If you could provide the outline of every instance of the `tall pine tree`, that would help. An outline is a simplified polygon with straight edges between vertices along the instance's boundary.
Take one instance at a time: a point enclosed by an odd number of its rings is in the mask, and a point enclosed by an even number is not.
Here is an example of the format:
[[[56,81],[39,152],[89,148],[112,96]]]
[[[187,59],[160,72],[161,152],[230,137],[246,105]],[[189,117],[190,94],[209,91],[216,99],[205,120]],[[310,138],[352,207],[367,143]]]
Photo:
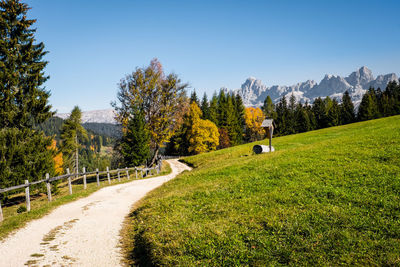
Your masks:
[[[208,119],[209,121],[210,117],[209,104],[208,102],[207,95],[208,94],[204,93],[201,104],[202,118],[207,120]]]
[[[342,124],[346,124],[355,122],[355,115],[354,106],[352,102],[351,98],[348,91],[347,91],[343,94],[342,101],[340,108],[341,118]]]
[[[124,160],[125,166],[138,166],[145,163],[148,158],[149,158],[150,150],[149,144],[150,138],[149,132],[146,126],[143,112],[138,111],[132,115],[129,121],[122,137],[119,145],[119,149],[122,155]]]
[[[261,108],[264,113],[266,117],[266,118],[275,119],[276,119],[275,106],[270,96],[268,95],[266,99],[264,101],[262,108]]]
[[[49,78],[44,73],[47,62],[42,59],[45,54],[43,43],[36,43],[34,35],[35,29],[31,27],[36,21],[32,19],[27,19],[28,5],[15,0],[5,0],[0,2],[0,188],[23,183],[24,178],[33,181],[43,178],[46,173],[54,174],[54,166],[52,158],[54,151],[48,148],[52,143],[51,138],[46,138],[43,133],[32,129],[35,123],[41,123],[52,116],[51,107],[48,103],[50,93],[43,88],[43,84]]]
[[[41,123],[52,116],[51,107],[48,103],[50,93],[42,87],[44,83],[49,77],[44,75],[44,70],[48,62],[43,60],[43,57],[46,53],[42,42],[36,44],[34,34],[36,30],[30,27],[37,21],[26,19],[27,12],[29,8],[27,4],[21,3],[17,0],[0,1],[0,100],[0,127],[14,127],[18,128],[31,127],[36,123]]]
[[[81,111],[78,106],[75,106],[72,111],[69,117],[64,122],[62,126],[61,135],[62,144],[61,145],[61,150],[63,154],[64,158],[64,165],[79,174],[79,150],[81,146],[80,143],[83,141],[88,140],[87,132],[86,131],[81,124]]]
[[[218,115],[218,98],[216,93],[214,91],[214,93],[210,101],[209,110],[209,120],[216,124],[218,126],[219,126]]]

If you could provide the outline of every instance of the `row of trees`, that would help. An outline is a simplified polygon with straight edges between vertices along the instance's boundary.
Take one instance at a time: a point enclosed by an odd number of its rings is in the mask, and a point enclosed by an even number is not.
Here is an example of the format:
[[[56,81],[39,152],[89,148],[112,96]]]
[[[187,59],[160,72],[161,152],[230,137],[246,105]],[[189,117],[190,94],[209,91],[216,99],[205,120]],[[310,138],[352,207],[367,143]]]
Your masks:
[[[275,129],[276,135],[284,135],[297,133],[334,126],[342,125],[359,121],[369,120],[392,115],[400,114],[400,85],[395,81],[388,83],[386,90],[377,89],[371,88],[364,94],[357,113],[355,112],[354,105],[347,91],[344,93],[340,103],[335,99],[329,97],[323,98],[316,98],[312,105],[297,103],[295,98],[292,94],[288,103],[286,97],[282,97],[278,103],[274,105],[269,95],[264,102],[262,109],[266,117],[274,119]]]

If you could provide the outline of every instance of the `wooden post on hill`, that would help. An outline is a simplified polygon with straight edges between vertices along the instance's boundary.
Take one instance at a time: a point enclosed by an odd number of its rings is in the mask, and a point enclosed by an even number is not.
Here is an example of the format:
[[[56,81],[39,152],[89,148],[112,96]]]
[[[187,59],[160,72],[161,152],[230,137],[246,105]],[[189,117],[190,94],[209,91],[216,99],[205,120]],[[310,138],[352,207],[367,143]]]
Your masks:
[[[117,171],[118,182],[120,182],[120,171],[118,168]]]
[[[273,151],[272,144],[272,139],[274,127],[273,126],[273,119],[265,119],[262,123],[261,127],[265,128],[267,133],[267,137],[269,138],[269,151],[267,152],[271,152]]]
[[[86,174],[86,170],[84,166],[83,168],[83,178],[84,188],[86,191],[87,185]]]
[[[96,169],[96,178],[98,188],[100,186],[99,175],[99,171],[97,167]]]
[[[0,222],[3,221],[3,214],[1,204],[1,200],[0,202]]]
[[[127,167],[125,168],[126,170],[126,174],[128,181],[130,179],[129,175],[129,171]]]
[[[72,187],[71,176],[68,176],[68,180],[69,194],[72,195]],[[70,171],[69,168],[66,169],[68,175],[69,173],[70,175]]]
[[[28,213],[30,210],[30,198],[29,185],[29,181],[27,180],[25,180],[25,184],[28,186],[25,188],[26,202],[26,206]]]
[[[138,174],[136,166],[135,168],[135,172],[136,180],[138,178]]]
[[[107,172],[107,175],[108,183],[111,184],[110,174],[108,165],[106,168]]]
[[[51,189],[51,185],[49,179],[49,173],[46,173],[46,185],[47,189],[48,201],[51,202],[52,200]]]

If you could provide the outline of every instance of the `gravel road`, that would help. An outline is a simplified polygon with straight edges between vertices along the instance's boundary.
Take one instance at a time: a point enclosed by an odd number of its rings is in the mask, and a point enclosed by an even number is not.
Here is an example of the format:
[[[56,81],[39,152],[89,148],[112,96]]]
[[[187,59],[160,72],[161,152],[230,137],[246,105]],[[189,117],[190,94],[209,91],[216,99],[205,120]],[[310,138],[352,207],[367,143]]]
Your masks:
[[[181,172],[191,168],[175,160],[168,160],[173,172],[169,175],[139,180],[135,180],[131,182],[103,188],[87,197],[61,206],[42,218],[31,222],[5,239],[0,242],[0,266],[82,266],[119,266],[121,258],[119,246],[119,235],[124,219],[128,215],[133,204],[139,200],[152,190],[173,178]]]

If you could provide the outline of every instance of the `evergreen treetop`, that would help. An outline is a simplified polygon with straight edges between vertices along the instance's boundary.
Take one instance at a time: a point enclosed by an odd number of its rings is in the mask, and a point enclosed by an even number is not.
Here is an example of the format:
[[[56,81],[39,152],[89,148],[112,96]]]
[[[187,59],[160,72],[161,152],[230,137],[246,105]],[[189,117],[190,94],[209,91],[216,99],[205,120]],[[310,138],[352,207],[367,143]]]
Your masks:
[[[36,20],[26,18],[27,12],[30,8],[24,3],[20,3],[19,0],[6,0],[0,2],[0,106],[0,127],[16,127],[18,128],[31,127],[36,123],[44,122],[48,118],[52,116],[51,107],[48,103],[50,92],[41,87],[49,77],[44,74],[44,69],[48,62],[43,60],[43,56],[48,52],[44,52],[44,44],[41,42],[36,45],[34,35],[36,30],[31,27]]]

